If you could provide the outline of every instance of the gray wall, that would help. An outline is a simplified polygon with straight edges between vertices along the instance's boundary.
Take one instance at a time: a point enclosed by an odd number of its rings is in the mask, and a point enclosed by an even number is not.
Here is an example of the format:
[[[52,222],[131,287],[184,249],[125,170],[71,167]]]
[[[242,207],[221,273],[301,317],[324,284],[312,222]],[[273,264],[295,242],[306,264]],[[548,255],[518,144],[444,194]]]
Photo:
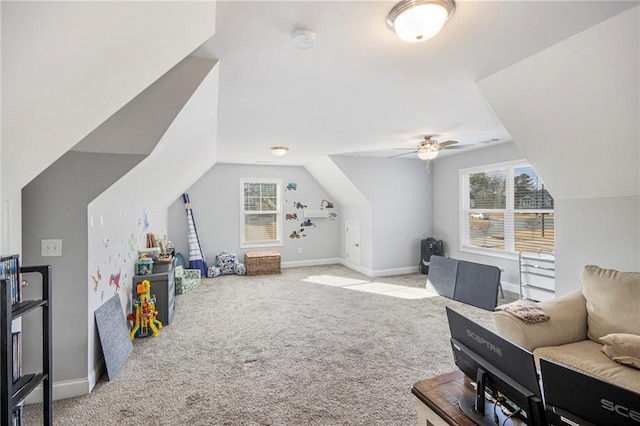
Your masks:
[[[314,209],[319,209],[321,200],[326,199],[334,202],[328,194],[303,167],[291,166],[260,166],[228,164],[216,164],[188,190],[200,242],[209,266],[215,264],[215,255],[225,250],[238,254],[240,261],[244,263],[244,252],[255,250],[275,250],[281,253],[283,263],[287,263],[291,266],[338,260],[340,252],[340,220],[332,220],[325,218],[311,219],[317,226],[305,228],[306,237],[293,239],[289,238],[290,232],[300,229],[300,224],[303,220],[303,210],[293,208],[293,202],[297,201]],[[277,178],[282,180],[284,187],[289,183],[297,183],[297,191],[283,191],[284,205],[284,213],[298,213],[298,220],[284,220],[283,245],[270,248],[252,249],[240,248],[240,178]],[[168,222],[168,237],[188,262],[187,220],[183,202],[180,197],[169,207]],[[341,213],[339,205],[335,205],[334,210],[340,218]],[[298,248],[302,248],[302,254],[298,253]]]
[[[361,258],[360,271],[371,276],[380,276],[416,272],[419,261],[419,240],[431,235],[431,179],[424,162],[419,160],[345,156],[331,156],[332,160],[367,199],[370,206],[336,206],[339,220],[314,219],[319,228],[306,231],[307,237],[292,240],[287,237],[297,227],[285,220],[284,247],[273,248],[281,252],[283,262],[291,266],[319,263],[326,260],[345,260],[344,222],[351,220],[361,222]],[[295,212],[288,207],[292,201],[298,201],[318,209],[321,198],[331,199],[323,188],[302,167],[253,166],[218,164],[188,190],[201,244],[209,266],[214,263],[216,254],[224,250],[235,252],[242,257],[246,250],[239,247],[239,180],[243,177],[267,177],[282,178],[285,185],[289,182],[298,182],[298,191],[285,192],[286,212]],[[169,208],[169,238],[183,254],[188,253],[186,215],[181,198]],[[303,253],[298,255],[297,248],[303,248]]]
[[[502,279],[505,284],[518,284],[518,260],[501,257],[485,256],[474,253],[460,251],[460,214],[459,169],[521,159],[524,159],[513,142],[509,142],[481,149],[474,150],[460,154],[439,158],[432,163],[433,186],[433,232],[435,237],[443,239],[446,255],[450,257],[475,262],[492,265],[503,268]],[[517,291],[517,287],[511,289]]]
[[[389,275],[417,271],[420,257],[419,250],[420,240],[432,234],[432,193],[431,176],[422,160],[410,159],[396,159],[348,156],[332,156],[331,158],[367,199],[370,203],[371,221],[370,230],[372,261],[371,271],[373,276]],[[361,236],[366,237],[367,228],[361,226]]]
[[[86,378],[88,373],[87,350],[88,299],[87,219],[87,204],[143,159],[142,155],[98,154],[74,152],[68,152],[28,184],[22,191],[23,213],[23,227],[22,238],[23,246],[22,265],[52,265],[53,277],[52,299],[53,317],[53,381],[58,382]],[[36,334],[25,333],[24,352],[31,354],[24,359],[26,371],[37,370],[42,358],[30,356],[40,352],[41,345]],[[41,257],[41,239],[63,239],[62,257]],[[39,319],[35,316],[24,316],[24,325],[29,329],[40,330]],[[31,291],[38,290],[32,286]]]

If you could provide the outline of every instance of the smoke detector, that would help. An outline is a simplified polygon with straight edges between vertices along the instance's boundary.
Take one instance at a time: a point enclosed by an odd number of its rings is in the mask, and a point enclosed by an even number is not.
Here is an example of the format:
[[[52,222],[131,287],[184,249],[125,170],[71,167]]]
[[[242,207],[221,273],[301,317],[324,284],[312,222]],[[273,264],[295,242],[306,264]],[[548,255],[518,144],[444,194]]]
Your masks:
[[[307,49],[313,46],[315,37],[315,33],[311,30],[307,29],[296,29],[292,31],[293,43],[295,47],[302,49]]]

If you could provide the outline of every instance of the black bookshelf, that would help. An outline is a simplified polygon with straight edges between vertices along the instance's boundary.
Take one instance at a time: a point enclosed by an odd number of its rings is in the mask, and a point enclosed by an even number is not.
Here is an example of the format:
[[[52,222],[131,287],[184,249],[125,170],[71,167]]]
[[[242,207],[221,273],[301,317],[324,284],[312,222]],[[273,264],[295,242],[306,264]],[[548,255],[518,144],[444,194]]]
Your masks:
[[[51,372],[52,368],[51,345],[52,340],[51,317],[51,268],[48,264],[44,266],[20,267],[16,279],[1,279],[0,284],[1,290],[0,341],[0,389],[2,390],[0,400],[0,424],[5,425],[22,424],[20,405],[29,394],[41,384],[43,389],[43,425],[52,425],[52,389]],[[14,369],[14,362],[21,362],[21,352],[16,358],[12,335],[12,322],[21,317],[41,309],[42,319],[42,370],[35,373],[22,374],[22,367]],[[20,287],[20,274],[30,274],[37,273],[41,275],[42,289],[42,298],[34,300],[20,300],[23,292],[19,289],[20,296],[16,299],[15,280]],[[29,332],[22,329],[21,333]],[[17,370],[19,374],[15,378]]]

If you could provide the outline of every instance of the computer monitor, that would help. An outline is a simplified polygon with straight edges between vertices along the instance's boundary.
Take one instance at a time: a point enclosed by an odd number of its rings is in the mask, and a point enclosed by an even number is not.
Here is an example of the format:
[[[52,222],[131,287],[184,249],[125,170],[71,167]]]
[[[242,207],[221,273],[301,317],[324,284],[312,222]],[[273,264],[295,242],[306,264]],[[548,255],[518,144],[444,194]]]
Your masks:
[[[541,358],[540,364],[545,402],[549,418],[554,420],[554,425],[591,426],[597,425],[638,426],[640,422],[640,394],[578,371],[571,368],[549,360]]]
[[[499,336],[486,328],[448,307],[446,311],[451,333],[451,342],[455,363],[462,372],[477,384],[474,397],[465,396],[460,399],[459,406],[464,413],[477,424],[491,426],[507,424],[508,417],[515,416],[530,426],[546,425],[545,412],[533,354]],[[485,392],[499,405],[487,398]],[[507,408],[508,412],[504,413],[501,407]]]

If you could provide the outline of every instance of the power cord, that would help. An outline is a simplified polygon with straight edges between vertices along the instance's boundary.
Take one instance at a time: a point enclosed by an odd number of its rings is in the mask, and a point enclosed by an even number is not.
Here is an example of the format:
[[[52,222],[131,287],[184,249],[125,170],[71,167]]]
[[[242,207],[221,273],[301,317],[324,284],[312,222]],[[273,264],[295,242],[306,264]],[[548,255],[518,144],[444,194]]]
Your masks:
[[[507,421],[508,420],[522,411],[523,410],[519,409],[514,412],[508,415],[505,419],[502,425],[503,426],[505,426]]]
[[[493,407],[493,412],[494,422],[499,426],[500,424],[499,417],[497,413],[497,407],[503,405],[501,404],[505,401],[505,397],[499,396],[496,400]]]

